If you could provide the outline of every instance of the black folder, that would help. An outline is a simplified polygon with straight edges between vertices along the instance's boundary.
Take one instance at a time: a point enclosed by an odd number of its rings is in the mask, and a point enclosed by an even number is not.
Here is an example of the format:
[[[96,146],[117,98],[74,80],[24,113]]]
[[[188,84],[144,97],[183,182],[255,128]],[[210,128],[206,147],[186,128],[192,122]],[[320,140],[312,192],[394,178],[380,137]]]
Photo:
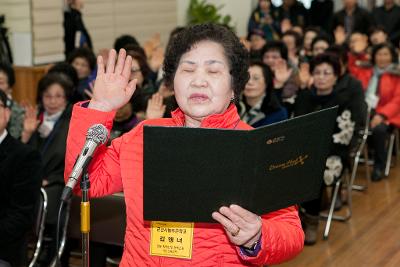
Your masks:
[[[332,134],[337,111],[335,107],[248,131],[240,130],[144,126],[144,175],[143,200],[144,220],[155,221],[198,222],[215,222],[210,215],[222,206],[237,204],[259,215],[317,198],[319,194],[326,160],[332,141]]]

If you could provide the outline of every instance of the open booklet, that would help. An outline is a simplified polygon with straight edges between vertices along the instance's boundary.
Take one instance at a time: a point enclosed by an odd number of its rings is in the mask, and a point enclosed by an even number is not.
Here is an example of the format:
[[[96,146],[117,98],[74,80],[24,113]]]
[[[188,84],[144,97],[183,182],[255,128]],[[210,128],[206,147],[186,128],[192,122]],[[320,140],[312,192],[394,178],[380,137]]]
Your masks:
[[[224,205],[237,204],[259,215],[317,198],[320,191],[325,163],[330,149],[333,129],[337,111],[335,107],[248,131],[238,130],[144,126],[144,185],[143,189],[144,201],[144,219],[152,221],[201,222],[215,222],[210,215]]]

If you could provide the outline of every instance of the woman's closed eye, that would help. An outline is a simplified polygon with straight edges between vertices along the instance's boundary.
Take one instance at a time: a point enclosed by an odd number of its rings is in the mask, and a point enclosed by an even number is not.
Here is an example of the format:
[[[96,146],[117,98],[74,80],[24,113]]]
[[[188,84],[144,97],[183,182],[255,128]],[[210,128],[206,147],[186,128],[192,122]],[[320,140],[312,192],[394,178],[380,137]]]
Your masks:
[[[208,73],[211,74],[219,74],[220,72],[220,70],[216,69],[208,69]]]
[[[192,68],[184,68],[183,67],[182,72],[187,73],[193,73],[195,70]]]

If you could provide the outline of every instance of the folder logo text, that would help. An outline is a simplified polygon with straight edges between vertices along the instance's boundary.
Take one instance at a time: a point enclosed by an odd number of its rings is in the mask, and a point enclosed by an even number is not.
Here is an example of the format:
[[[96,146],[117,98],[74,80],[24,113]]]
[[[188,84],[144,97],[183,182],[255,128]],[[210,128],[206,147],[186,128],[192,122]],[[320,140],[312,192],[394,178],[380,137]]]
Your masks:
[[[272,138],[267,140],[266,143],[268,145],[277,143],[282,142],[285,140],[285,136],[280,136],[278,137]]]
[[[271,171],[276,169],[280,169],[282,170],[299,165],[304,165],[305,162],[308,157],[308,155],[301,155],[294,159],[291,159],[283,163],[279,164],[273,164],[269,166],[268,170]]]

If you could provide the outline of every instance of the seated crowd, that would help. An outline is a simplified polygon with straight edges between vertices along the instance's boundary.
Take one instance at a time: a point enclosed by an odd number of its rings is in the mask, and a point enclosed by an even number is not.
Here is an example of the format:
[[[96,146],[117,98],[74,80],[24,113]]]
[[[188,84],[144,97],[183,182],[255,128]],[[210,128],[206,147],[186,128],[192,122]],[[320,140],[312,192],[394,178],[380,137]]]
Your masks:
[[[311,245],[317,241],[318,218],[321,208],[323,191],[343,176],[345,170],[351,168],[350,157],[357,143],[360,130],[365,128],[366,117],[370,116],[368,147],[374,161],[372,181],[379,181],[383,178],[387,155],[387,143],[390,133],[400,127],[400,73],[398,48],[400,37],[400,18],[389,22],[383,18],[392,8],[398,13],[399,7],[390,0],[384,0],[384,7],[374,9],[372,14],[358,6],[354,0],[344,0],[344,8],[333,15],[333,6],[325,6],[318,11],[315,1],[308,12],[301,3],[294,0],[284,0],[282,6],[274,7],[270,0],[261,0],[249,19],[247,38],[242,40],[249,53],[250,66],[248,70],[250,77],[241,96],[235,100],[241,120],[254,127],[260,127],[323,109],[335,106],[339,109],[323,179],[320,198],[300,205],[302,223],[306,235],[305,243]],[[45,225],[45,241],[39,260],[39,266],[48,266],[56,254],[56,229],[59,200],[64,184],[64,166],[66,142],[73,103],[90,99],[97,70],[95,53],[88,45],[69,51],[66,61],[53,64],[37,86],[38,98],[35,106],[13,100],[12,89],[16,79],[12,66],[0,63],[0,163],[5,173],[12,173],[14,184],[1,184],[0,235],[0,259],[18,266],[26,265],[26,247],[25,236],[33,219],[32,207],[39,195],[39,179],[48,196],[48,212]],[[137,89],[128,103],[116,112],[110,139],[114,139],[131,130],[140,122],[146,119],[171,117],[171,112],[177,108],[173,90],[164,84],[162,76],[163,50],[158,36],[142,45],[131,35],[123,35],[115,40],[114,49],[124,49],[132,58],[131,79],[137,79]],[[121,256],[122,249],[93,243],[92,255],[99,251],[91,266],[104,266],[109,251]],[[5,250],[10,240],[20,240],[19,250]],[[327,11],[332,22],[328,26],[317,13]],[[68,266],[70,242],[62,258],[63,265]],[[21,149],[17,156],[3,160],[4,155]],[[184,28],[177,28],[169,35],[171,39]],[[35,177],[29,183],[23,179],[23,175]],[[23,195],[22,203],[15,202],[14,197]],[[352,21],[348,19],[349,12],[353,12]],[[11,236],[13,232],[18,232],[20,236]]]

